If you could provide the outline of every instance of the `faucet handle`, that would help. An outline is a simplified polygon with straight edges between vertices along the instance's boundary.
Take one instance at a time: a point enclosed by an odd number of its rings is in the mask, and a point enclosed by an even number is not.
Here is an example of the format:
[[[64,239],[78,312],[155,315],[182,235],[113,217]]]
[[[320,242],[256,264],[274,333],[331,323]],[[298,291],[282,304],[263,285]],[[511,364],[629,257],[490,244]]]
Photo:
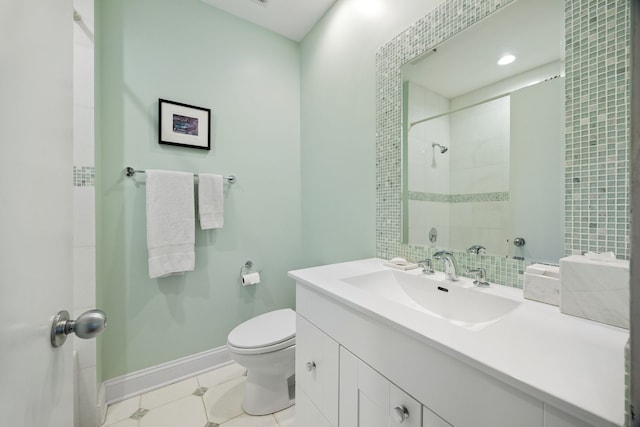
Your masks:
[[[419,265],[423,267],[422,272],[429,275],[435,274],[435,271],[433,270],[432,263],[430,258],[428,258],[417,262]]]
[[[472,273],[476,273],[476,278],[473,282],[474,285],[481,287],[488,287],[490,284],[486,280],[486,269],[482,267],[478,267],[473,269],[468,269],[467,272],[468,274]]]
[[[486,254],[486,248],[480,245],[473,245],[467,249],[467,252],[470,253],[479,255],[483,255]]]

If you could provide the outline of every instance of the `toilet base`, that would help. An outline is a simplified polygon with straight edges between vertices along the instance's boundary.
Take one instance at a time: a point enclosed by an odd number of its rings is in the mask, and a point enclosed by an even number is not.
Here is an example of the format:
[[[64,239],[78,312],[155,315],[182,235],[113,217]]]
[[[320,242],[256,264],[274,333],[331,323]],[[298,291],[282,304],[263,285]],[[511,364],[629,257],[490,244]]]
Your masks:
[[[239,364],[247,369],[247,377],[242,405],[244,412],[250,415],[265,415],[280,411],[294,404],[295,396],[295,345],[273,352],[254,355],[248,355],[231,352],[231,357]]]
[[[289,379],[282,376],[270,375],[263,372],[255,372],[248,371],[245,389],[245,395],[242,404],[242,408],[245,413],[256,416],[271,414],[285,409],[295,404],[294,390],[295,390],[294,382]]]

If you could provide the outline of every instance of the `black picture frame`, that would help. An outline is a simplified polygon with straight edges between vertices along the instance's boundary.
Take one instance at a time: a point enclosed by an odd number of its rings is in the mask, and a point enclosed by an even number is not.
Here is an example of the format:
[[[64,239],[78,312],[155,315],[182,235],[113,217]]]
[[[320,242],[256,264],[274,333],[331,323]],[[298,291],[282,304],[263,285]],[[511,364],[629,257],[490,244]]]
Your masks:
[[[159,144],[179,146],[206,150],[210,150],[211,109],[200,107],[159,98],[158,103],[159,107],[158,126],[158,140]]]

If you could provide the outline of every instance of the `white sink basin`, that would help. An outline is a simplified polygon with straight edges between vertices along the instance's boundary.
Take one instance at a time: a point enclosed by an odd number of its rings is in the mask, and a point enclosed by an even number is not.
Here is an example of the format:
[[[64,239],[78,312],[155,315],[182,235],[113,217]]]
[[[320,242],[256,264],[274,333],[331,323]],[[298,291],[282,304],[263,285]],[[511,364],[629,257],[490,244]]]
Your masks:
[[[479,330],[495,322],[518,307],[521,301],[494,295],[474,286],[470,279],[463,278],[458,282],[447,281],[442,274],[434,276],[421,275],[391,270],[386,270],[342,279],[347,283],[377,296],[448,321],[458,326],[473,330]]]

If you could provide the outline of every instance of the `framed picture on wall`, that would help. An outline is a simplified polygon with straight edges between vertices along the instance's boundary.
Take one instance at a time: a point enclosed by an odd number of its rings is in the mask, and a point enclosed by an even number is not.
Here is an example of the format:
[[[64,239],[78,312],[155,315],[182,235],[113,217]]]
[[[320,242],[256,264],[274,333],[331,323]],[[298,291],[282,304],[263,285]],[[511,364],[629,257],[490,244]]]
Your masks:
[[[159,99],[159,143],[164,144],[194,148],[210,150],[210,130],[211,110],[206,108],[199,107],[176,102],[163,99]]]

